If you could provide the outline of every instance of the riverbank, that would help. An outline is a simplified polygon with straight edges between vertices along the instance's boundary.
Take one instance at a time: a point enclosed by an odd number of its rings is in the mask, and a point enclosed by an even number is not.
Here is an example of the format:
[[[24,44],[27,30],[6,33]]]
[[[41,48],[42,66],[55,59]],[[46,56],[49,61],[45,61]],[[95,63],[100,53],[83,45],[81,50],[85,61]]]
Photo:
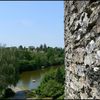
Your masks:
[[[24,88],[20,88],[16,86],[17,87],[12,87],[14,86],[10,87],[15,94],[13,97],[7,98],[9,99],[13,99],[11,100],[16,99],[27,99],[27,94],[31,91]]]
[[[38,81],[39,83],[40,84],[39,86],[38,84],[39,88],[34,89],[24,88],[23,84],[24,85],[27,85],[25,84],[29,82],[27,81],[30,81],[29,84],[32,83],[31,86],[33,88],[33,86],[35,86],[37,79],[36,82],[32,82],[32,78],[33,80],[32,76],[29,77],[29,76],[25,76],[28,75],[30,74],[31,75],[31,73],[33,74],[34,72],[33,71],[31,72],[27,72],[23,73],[24,77],[23,82],[21,83],[24,83],[20,85],[22,86],[21,88],[17,86],[15,87],[11,87],[11,88],[15,93],[15,95],[10,99],[49,99],[56,98],[60,99],[58,98],[63,98],[63,92],[64,76],[64,67],[61,68],[60,66],[56,71],[54,68],[54,66],[52,70],[43,70],[43,75],[43,77],[41,81]],[[39,78],[38,80],[40,80],[40,77],[42,74],[39,73],[42,72],[40,69],[38,73],[39,74]],[[49,91],[48,93],[45,91]],[[41,85],[40,82],[41,82],[42,82]],[[46,74],[44,74],[45,73],[46,71]],[[46,78],[46,82],[45,80]],[[45,98],[42,98],[43,97]]]
[[[0,74],[2,75],[1,79],[0,90],[0,97],[4,98],[8,98],[13,96],[13,90],[12,92],[13,89],[15,93],[20,93],[22,94],[24,92],[19,92],[27,89],[20,89],[20,87],[26,88],[30,90],[35,89],[39,86],[45,73],[48,73],[48,70],[52,68],[52,69],[56,68],[55,69],[57,68],[53,66],[55,66],[63,64],[64,62],[63,55],[64,57],[64,50],[61,48],[53,48],[51,47],[41,48],[41,46],[38,48],[34,48],[34,52],[33,50],[29,50],[29,48],[25,49],[27,48],[5,47],[0,48],[1,54],[2,54],[0,68],[1,66],[1,72]],[[11,86],[15,85],[16,83],[17,87],[12,87],[12,89],[12,90],[8,88],[10,87],[8,86],[13,85]],[[32,81],[35,80],[34,82]]]
[[[5,99],[8,100],[6,99],[10,100],[18,100],[16,99],[22,100],[20,99],[27,100],[31,99],[34,100],[32,99],[37,100],[35,99],[48,100],[46,99],[52,100],[52,98],[50,97],[44,97],[46,98],[39,97],[35,92],[34,94],[35,90],[30,90],[22,89],[18,87],[9,87],[15,94],[15,95],[11,97],[7,97],[7,99],[6,97],[1,99]]]
[[[32,71],[26,71],[20,74],[20,78],[16,86],[22,89],[28,90],[37,89],[37,88],[40,84],[42,79],[46,72],[47,74],[49,71],[49,70],[53,69],[51,70],[56,70],[58,68],[63,66],[64,65],[59,66],[61,65],[57,66],[53,66],[46,68],[38,70]],[[32,81],[35,80],[35,82]]]
[[[15,93],[19,91],[24,91],[26,89],[22,90],[21,88],[17,87],[10,87]]]

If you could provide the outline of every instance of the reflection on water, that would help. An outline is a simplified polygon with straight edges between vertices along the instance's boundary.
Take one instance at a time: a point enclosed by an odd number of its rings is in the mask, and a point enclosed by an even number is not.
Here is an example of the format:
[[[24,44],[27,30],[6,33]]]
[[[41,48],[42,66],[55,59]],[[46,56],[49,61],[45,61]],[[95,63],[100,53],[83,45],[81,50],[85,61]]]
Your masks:
[[[52,69],[56,69],[58,67],[51,67],[51,68],[47,68],[42,70],[32,71],[23,72],[20,76],[20,80],[19,81],[17,84],[17,85],[19,88],[30,89],[36,89],[39,85],[44,74],[50,70],[52,68]],[[35,80],[35,82],[31,81],[34,80]]]

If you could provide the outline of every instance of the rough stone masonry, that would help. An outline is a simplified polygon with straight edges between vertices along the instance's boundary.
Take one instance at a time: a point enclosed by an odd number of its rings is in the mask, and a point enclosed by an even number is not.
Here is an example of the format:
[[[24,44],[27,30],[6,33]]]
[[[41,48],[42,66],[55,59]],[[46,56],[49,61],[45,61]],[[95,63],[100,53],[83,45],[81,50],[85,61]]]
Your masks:
[[[100,99],[100,0],[81,1],[74,0],[72,1],[64,1],[64,33],[65,51],[65,68],[66,72],[65,81],[65,99],[88,99],[86,98],[93,99]]]

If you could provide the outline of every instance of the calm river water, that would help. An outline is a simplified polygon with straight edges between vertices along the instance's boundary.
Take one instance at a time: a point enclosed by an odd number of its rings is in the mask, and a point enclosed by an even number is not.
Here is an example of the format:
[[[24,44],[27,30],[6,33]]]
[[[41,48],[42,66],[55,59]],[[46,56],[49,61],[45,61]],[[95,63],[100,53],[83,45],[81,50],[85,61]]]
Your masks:
[[[29,89],[27,90],[35,89],[39,86],[42,78],[44,74],[50,70],[52,68],[52,69],[56,69],[57,67],[49,67],[51,68],[40,69],[42,70],[30,71],[24,72],[20,75],[20,79],[18,83],[17,82],[17,87],[24,89]],[[31,80],[35,80],[35,82],[34,82]]]

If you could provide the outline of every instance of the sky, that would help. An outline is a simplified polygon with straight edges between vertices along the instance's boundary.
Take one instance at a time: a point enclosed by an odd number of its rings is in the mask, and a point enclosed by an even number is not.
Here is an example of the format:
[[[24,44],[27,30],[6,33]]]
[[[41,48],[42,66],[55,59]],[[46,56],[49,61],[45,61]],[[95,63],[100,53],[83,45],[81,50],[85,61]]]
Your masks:
[[[2,44],[6,44],[6,46],[17,46],[22,45],[27,47],[28,46],[34,46],[36,47],[42,44],[46,43],[48,45],[46,46],[57,47],[64,47],[64,5],[63,1],[0,1],[0,43]]]

